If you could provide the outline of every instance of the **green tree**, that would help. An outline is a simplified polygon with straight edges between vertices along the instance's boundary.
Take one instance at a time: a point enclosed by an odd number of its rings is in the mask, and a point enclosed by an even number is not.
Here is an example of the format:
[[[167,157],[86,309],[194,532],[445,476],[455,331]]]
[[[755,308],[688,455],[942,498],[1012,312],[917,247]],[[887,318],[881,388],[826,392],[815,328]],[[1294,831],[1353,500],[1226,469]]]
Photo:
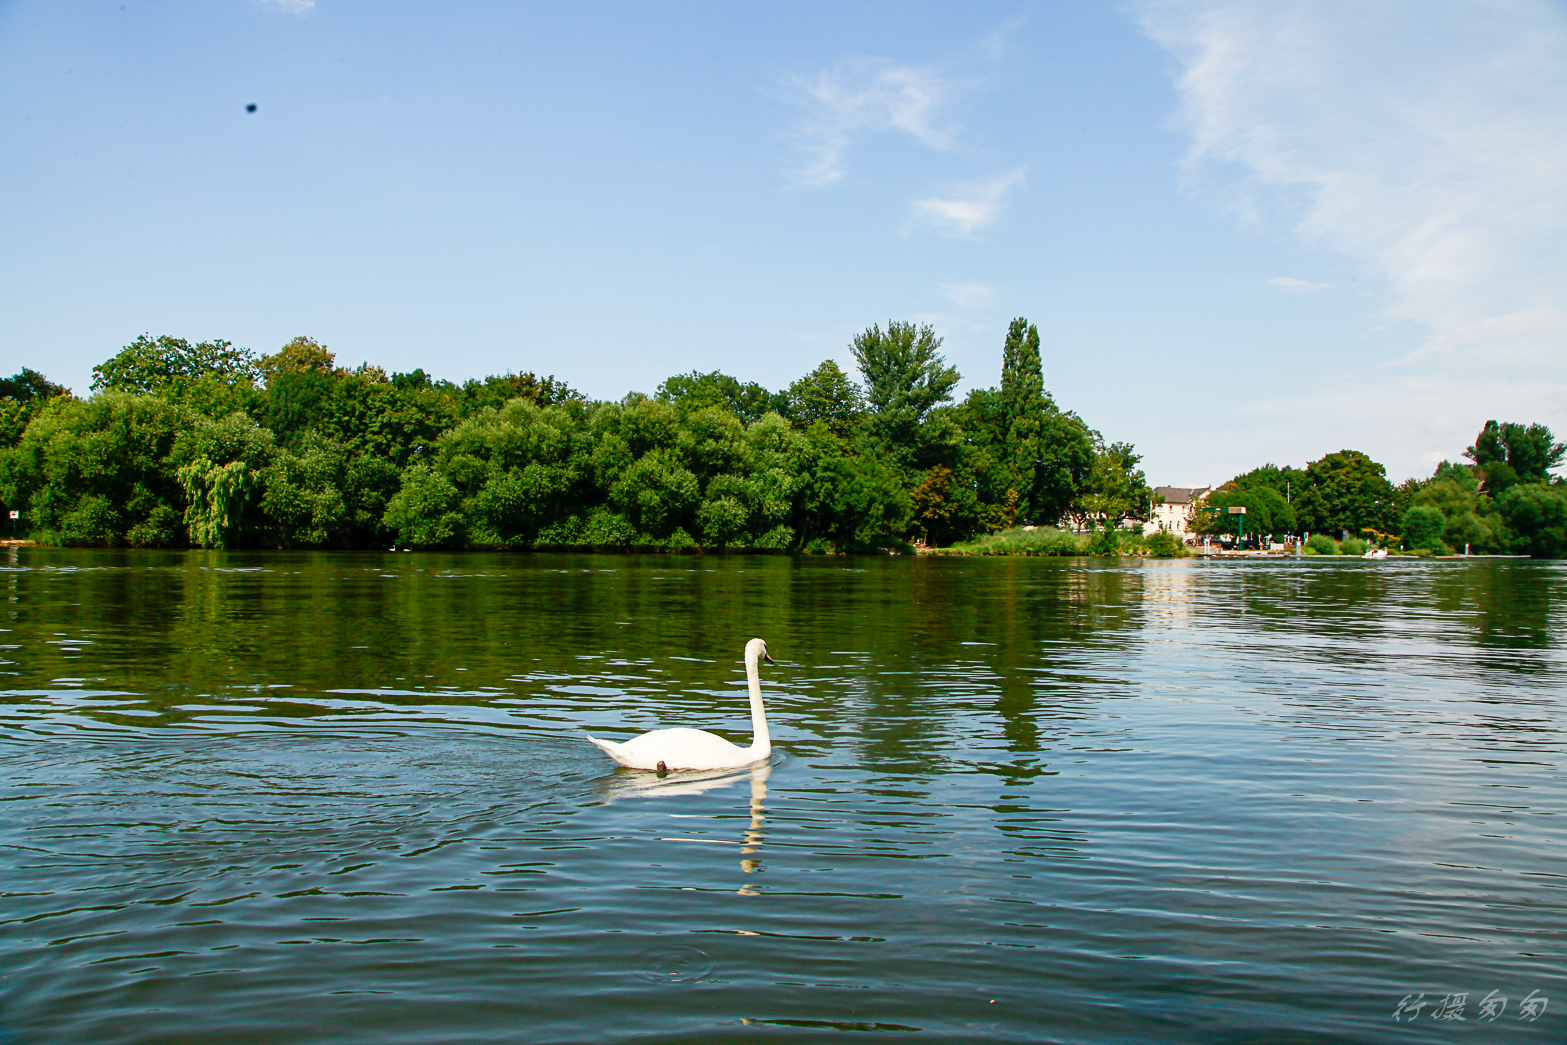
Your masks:
[[[1446,517],[1434,506],[1417,504],[1408,510],[1401,521],[1403,545],[1409,550],[1445,552],[1442,535],[1447,523]]]
[[[195,414],[172,448],[166,463],[174,470],[186,497],[183,517],[191,543],[201,547],[226,548],[255,544],[262,528],[261,504],[263,492],[262,477],[272,458],[275,440],[271,431],[259,425],[242,411],[216,421]]]
[[[1237,488],[1227,484],[1208,495],[1201,505],[1205,509],[1220,509],[1216,511],[1197,511],[1192,527],[1195,532],[1212,535],[1237,532],[1240,528],[1234,515],[1226,510],[1231,507],[1245,507],[1244,532],[1254,535],[1280,535],[1297,533],[1297,518],[1292,504],[1286,501],[1283,493],[1268,484]]]
[[[235,545],[244,525],[244,508],[260,485],[260,477],[243,460],[218,464],[205,457],[199,457],[178,469],[178,478],[185,491],[187,502],[184,518],[192,543],[204,548],[227,548]]]
[[[1305,484],[1305,477],[1303,472],[1290,466],[1281,467],[1271,463],[1234,477],[1219,489],[1247,490],[1260,487],[1274,489],[1286,502],[1293,503],[1295,493],[1301,490]],[[1274,532],[1288,532],[1283,529]]]
[[[745,423],[753,423],[781,405],[779,399],[755,382],[743,382],[717,371],[707,373],[693,372],[670,377],[660,384],[656,392],[656,399],[674,404],[681,415],[712,408],[727,410]]]
[[[1041,464],[1041,441],[1047,404],[1043,384],[1039,334],[1036,326],[1019,317],[1011,322],[1004,344],[1000,391],[1004,427],[1005,463],[1010,481],[1008,486],[1019,491],[1021,508],[1025,515],[1032,517],[1035,501],[1036,474]]]
[[[467,418],[485,407],[498,409],[513,399],[523,399],[539,407],[559,405],[569,402],[584,402],[586,398],[552,375],[540,379],[531,371],[519,374],[509,371],[503,375],[493,375],[480,380],[466,380],[461,387],[461,416]]]
[[[1465,454],[1477,467],[1483,476],[1485,491],[1495,498],[1515,483],[1546,483],[1550,481],[1550,470],[1561,465],[1567,454],[1567,445],[1556,441],[1549,427],[1537,424],[1500,423],[1492,420],[1487,422]]]
[[[885,332],[877,325],[854,337],[851,348],[863,377],[867,403],[870,409],[869,434],[874,451],[890,459],[912,473],[925,450],[940,440],[940,432],[925,431],[932,410],[949,401],[960,376],[955,367],[947,366],[939,351],[942,341],[928,325],[890,321]]]
[[[269,376],[265,424],[286,444],[293,444],[305,433],[322,427],[334,414],[334,394],[340,381],[332,371],[306,370],[276,371]]]
[[[318,433],[310,433],[296,450],[280,449],[263,475],[264,492],[262,508],[272,528],[272,536],[281,546],[326,546],[343,540],[348,523],[347,486],[347,456],[340,444]]]
[[[0,501],[21,510],[33,531],[52,534],[63,543],[83,545],[175,545],[185,543],[181,522],[184,497],[170,456],[177,439],[194,424],[190,411],[157,397],[106,391],[87,401],[54,398],[30,424],[17,445],[0,452]]]
[[[275,380],[280,376],[310,373],[326,375],[336,374],[335,356],[327,347],[306,336],[298,336],[285,345],[276,353],[261,357],[255,364],[256,373],[266,384],[270,391]]]
[[[461,538],[461,518],[457,490],[447,477],[424,463],[415,463],[404,470],[399,491],[388,501],[383,521],[388,528],[396,533],[398,543],[416,547],[443,547],[459,543]]]
[[[1358,451],[1344,450],[1309,463],[1302,478],[1304,487],[1295,497],[1294,504],[1299,527],[1311,532],[1360,534],[1365,528],[1390,529],[1395,496],[1391,483],[1387,480],[1384,467]]]
[[[1497,498],[1497,508],[1516,536],[1514,549],[1538,558],[1560,558],[1567,554],[1567,502],[1561,487],[1532,483],[1521,483],[1509,489]]]
[[[846,453],[824,423],[819,422],[807,430],[796,467],[802,481],[795,516],[799,543],[808,549],[853,552],[905,547],[904,537],[911,522],[911,503],[900,473],[878,457]]]
[[[1099,433],[1094,433],[1095,443],[1092,466],[1070,507],[1068,512],[1080,526],[1092,528],[1095,524],[1112,530],[1128,519],[1146,519],[1152,512],[1152,492],[1143,473],[1137,466],[1141,459],[1130,443],[1104,443]]]
[[[0,379],[0,398],[6,398],[23,404],[42,403],[56,397],[71,394],[68,389],[51,381],[41,373],[24,367],[21,371],[9,378]]]
[[[204,376],[210,375],[223,384],[253,383],[259,375],[256,359],[249,349],[234,348],[231,342],[220,340],[191,344],[184,339],[164,335],[154,339],[144,333],[110,359],[94,367],[92,389],[127,392],[138,394],[165,393],[179,395]]]
[[[0,379],[0,447],[13,446],[19,441],[28,424],[51,399],[70,395],[69,390],[48,380],[43,374],[25,367],[10,378]]]
[[[809,374],[793,382],[785,393],[786,407],[785,414],[796,427],[805,429],[817,422],[823,422],[838,438],[848,438],[857,426],[864,408],[864,398],[860,387],[842,371],[835,361],[829,359],[822,362]]]

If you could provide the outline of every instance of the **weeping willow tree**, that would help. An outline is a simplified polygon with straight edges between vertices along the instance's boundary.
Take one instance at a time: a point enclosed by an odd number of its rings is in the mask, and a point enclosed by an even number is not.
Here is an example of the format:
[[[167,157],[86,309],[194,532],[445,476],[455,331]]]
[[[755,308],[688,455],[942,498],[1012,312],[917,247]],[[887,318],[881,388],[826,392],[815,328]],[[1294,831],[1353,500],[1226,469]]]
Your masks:
[[[203,548],[225,549],[237,544],[244,520],[245,508],[251,496],[259,487],[261,476],[244,461],[236,460],[219,464],[202,455],[178,470],[177,476],[188,500],[184,518],[191,542]]]

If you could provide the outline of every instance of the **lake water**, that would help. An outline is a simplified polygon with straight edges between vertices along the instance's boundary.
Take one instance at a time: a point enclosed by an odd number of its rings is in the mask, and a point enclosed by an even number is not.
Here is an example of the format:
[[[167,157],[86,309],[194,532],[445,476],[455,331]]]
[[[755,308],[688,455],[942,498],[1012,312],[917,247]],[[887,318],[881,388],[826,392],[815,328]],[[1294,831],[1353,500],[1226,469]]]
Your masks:
[[[0,896],[0,1043],[414,1043],[896,1041],[1132,1042],[1561,1042],[1567,1035],[1567,807],[1563,565],[1539,562],[1185,561],[151,552],[18,549],[0,553]],[[777,749],[769,765],[714,778],[618,771],[583,738],[694,724],[749,742],[742,646],[753,635],[769,640],[763,686]]]

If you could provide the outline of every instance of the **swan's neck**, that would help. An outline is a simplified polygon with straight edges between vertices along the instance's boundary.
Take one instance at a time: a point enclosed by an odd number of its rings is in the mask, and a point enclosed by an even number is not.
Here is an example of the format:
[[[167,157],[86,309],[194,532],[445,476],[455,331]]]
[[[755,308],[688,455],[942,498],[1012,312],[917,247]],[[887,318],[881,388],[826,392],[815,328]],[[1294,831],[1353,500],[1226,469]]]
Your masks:
[[[746,665],[753,729],[753,742],[749,750],[757,759],[768,756],[771,749],[769,732],[761,692],[759,676],[758,656],[748,652]]]

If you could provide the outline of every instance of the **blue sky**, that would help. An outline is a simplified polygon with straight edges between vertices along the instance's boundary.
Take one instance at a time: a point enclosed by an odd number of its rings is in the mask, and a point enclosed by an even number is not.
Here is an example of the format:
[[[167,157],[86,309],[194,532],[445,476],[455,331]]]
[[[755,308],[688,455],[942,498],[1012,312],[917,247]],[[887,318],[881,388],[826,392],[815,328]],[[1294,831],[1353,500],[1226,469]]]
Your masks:
[[[969,387],[996,383],[1006,322],[1022,314],[1041,327],[1048,389],[1110,439],[1134,441],[1155,484],[1213,484],[1264,461],[1299,464],[1347,446],[1372,453],[1397,481],[1460,454],[1486,418],[1567,423],[1567,6],[1548,2],[1327,4],[1285,2],[383,5],[334,0],[168,5],[128,2],[0,5],[0,370],[29,365],[86,394],[92,367],[142,332],[231,341],[264,353],[303,333],[328,344],[342,363],[425,370],[455,380],[512,370],[554,374],[594,397],[615,398],[682,371],[718,369],[778,389],[828,357],[849,368],[851,335],[889,317],[933,323]]]

